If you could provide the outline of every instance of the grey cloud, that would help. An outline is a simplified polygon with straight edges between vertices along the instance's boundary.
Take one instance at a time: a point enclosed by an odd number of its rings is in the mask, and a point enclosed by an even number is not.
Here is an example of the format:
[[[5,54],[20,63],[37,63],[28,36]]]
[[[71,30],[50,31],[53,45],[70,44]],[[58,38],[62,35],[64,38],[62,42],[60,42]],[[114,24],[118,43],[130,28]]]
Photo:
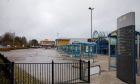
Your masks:
[[[140,5],[140,0],[0,0],[0,35],[7,31],[14,32],[18,35],[28,36],[27,37],[28,39],[35,38],[39,39],[39,40],[47,38],[53,39],[57,38],[57,33],[60,33],[61,38],[62,37],[69,37],[67,38],[73,37],[77,37],[75,38],[82,37],[90,37],[90,12],[88,9],[89,6],[95,7],[95,9],[93,12],[93,30],[108,31],[114,31],[116,28],[116,19],[121,15],[131,11],[135,11],[136,13],[136,25],[140,25],[140,15],[140,9],[139,11]]]

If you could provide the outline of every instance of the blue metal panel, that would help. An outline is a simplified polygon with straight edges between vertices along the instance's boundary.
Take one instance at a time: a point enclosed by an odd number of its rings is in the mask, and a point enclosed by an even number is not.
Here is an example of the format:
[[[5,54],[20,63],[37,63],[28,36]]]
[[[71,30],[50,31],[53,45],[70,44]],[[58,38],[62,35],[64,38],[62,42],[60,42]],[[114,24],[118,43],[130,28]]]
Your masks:
[[[86,42],[87,43],[80,42],[82,43],[74,43],[63,46],[63,47],[64,48],[60,49],[64,51],[64,53],[72,55],[72,57],[79,58],[80,58],[80,54],[81,50],[80,52],[80,46],[84,47],[83,48],[82,52],[83,52],[84,57],[91,57],[95,55],[96,53],[96,43],[92,43]],[[87,48],[87,49],[86,50],[86,48]]]

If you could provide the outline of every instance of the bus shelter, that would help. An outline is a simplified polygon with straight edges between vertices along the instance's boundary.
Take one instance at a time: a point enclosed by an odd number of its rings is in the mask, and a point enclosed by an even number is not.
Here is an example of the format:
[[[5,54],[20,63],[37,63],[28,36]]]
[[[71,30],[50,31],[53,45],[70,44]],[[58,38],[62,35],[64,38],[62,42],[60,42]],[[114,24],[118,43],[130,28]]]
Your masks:
[[[117,32],[115,31],[113,32],[108,35],[109,39],[108,45],[109,43],[108,48],[109,48],[108,51],[109,49],[108,55],[109,53],[109,70],[116,70],[116,55],[117,57],[116,52],[116,50],[117,46],[116,48],[117,44]]]
[[[84,42],[85,43],[80,42],[78,43],[76,43],[68,44],[62,47],[64,48],[62,49],[64,53],[69,54],[71,57],[76,58],[90,58],[96,55],[96,43]]]

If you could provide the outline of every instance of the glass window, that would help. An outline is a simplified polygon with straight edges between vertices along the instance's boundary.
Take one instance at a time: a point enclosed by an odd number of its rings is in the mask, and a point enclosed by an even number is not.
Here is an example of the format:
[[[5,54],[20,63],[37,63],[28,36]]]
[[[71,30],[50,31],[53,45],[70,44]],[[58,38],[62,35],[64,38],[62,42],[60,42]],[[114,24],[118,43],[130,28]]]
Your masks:
[[[89,49],[87,45],[86,47],[86,52],[88,52],[88,48]]]

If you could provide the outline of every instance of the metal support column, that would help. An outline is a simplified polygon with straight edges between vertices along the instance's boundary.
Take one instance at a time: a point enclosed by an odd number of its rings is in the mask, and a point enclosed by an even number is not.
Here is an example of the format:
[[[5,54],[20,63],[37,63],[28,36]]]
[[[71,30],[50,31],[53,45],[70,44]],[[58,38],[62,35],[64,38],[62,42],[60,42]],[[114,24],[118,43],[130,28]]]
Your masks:
[[[108,58],[108,62],[109,60],[108,65],[109,67],[108,68],[110,72],[110,40],[111,38],[109,36],[108,48],[109,49],[108,52],[109,57]]]
[[[52,59],[52,84],[54,84],[54,61]]]
[[[90,61],[88,61],[88,83],[90,83]]]
[[[14,84],[14,62],[11,62],[11,84]]]
[[[139,46],[140,40],[139,42],[140,38],[138,34],[137,36],[137,74],[140,75],[140,63],[139,50]]]

